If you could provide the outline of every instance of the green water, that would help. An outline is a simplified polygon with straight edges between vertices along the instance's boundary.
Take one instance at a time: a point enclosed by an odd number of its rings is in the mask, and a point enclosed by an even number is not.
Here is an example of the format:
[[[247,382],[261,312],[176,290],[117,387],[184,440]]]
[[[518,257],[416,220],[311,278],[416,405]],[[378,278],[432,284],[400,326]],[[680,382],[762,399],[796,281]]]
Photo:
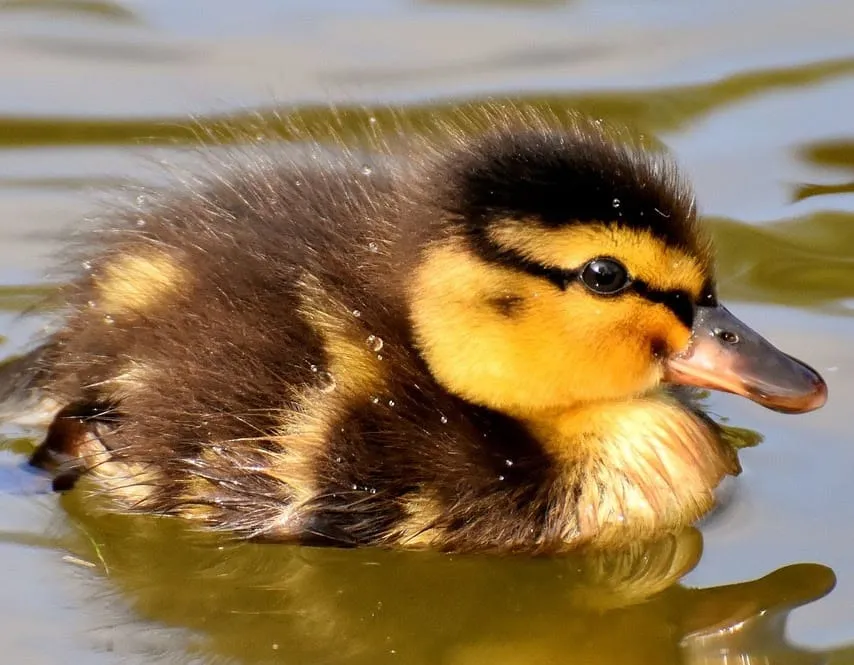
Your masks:
[[[744,475],[722,489],[723,507],[693,533],[646,550],[597,559],[525,559],[239,545],[192,536],[170,520],[92,517],[82,496],[55,497],[21,464],[38,431],[6,428],[0,456],[0,663],[166,663],[411,664],[739,663],[854,663],[854,483],[854,448],[848,424],[854,390],[854,7],[849,0],[737,0],[405,1],[148,0],[142,1],[0,0],[0,329],[5,354],[14,354],[39,327],[39,319],[16,319],[44,293],[60,234],[105,202],[132,195],[132,185],[164,182],[162,163],[193,165],[190,147],[201,132],[227,141],[233,125],[287,135],[295,122],[321,140],[347,135],[371,113],[381,128],[393,122],[383,105],[398,105],[397,117],[415,130],[456,103],[509,97],[559,111],[572,108],[628,124],[670,147],[691,179],[718,243],[720,288],[731,308],[782,347],[821,370],[830,386],[830,403],[820,412],[794,418],[775,414],[733,397],[712,396],[710,411],[760,436],[763,442],[742,452]]]

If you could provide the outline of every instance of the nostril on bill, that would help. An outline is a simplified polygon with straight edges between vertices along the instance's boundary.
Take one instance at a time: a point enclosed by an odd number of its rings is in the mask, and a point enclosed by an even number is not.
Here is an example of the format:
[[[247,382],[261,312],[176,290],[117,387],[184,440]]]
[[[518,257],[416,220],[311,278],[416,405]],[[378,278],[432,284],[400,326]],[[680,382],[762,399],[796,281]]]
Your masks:
[[[736,345],[740,340],[738,334],[730,331],[719,328],[715,328],[713,331],[713,335],[723,343],[730,345]]]

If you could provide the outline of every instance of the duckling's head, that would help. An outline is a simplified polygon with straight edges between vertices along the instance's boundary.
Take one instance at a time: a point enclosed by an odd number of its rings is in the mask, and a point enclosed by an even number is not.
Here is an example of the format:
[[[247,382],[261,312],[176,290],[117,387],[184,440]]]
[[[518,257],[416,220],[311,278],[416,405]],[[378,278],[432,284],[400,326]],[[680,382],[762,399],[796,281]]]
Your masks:
[[[625,141],[597,123],[575,120],[568,126],[510,121],[460,142],[434,164],[426,180],[432,214],[441,230],[425,245],[408,298],[417,345],[435,377],[448,390],[472,402],[521,418],[593,402],[632,399],[669,382],[735,392],[776,410],[796,413],[820,407],[826,399],[825,383],[812,369],[778,350],[727,311],[717,300],[710,239],[697,217],[693,194],[668,160]]]

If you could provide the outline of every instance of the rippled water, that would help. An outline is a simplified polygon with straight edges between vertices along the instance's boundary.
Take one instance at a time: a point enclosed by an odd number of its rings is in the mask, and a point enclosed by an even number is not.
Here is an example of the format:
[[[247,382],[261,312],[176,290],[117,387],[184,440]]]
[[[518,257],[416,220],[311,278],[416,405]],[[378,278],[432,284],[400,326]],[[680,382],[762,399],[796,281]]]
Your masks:
[[[228,124],[251,126],[261,118],[284,134],[295,117],[323,140],[333,118],[325,104],[335,101],[343,128],[364,119],[367,104],[383,124],[383,103],[404,105],[403,118],[413,126],[457,102],[509,97],[556,109],[574,108],[627,123],[669,145],[691,178],[718,240],[721,290],[736,312],[784,348],[823,371],[832,395],[825,410],[787,418],[731,397],[713,396],[712,411],[762,435],[763,443],[741,453],[745,472],[725,493],[724,507],[692,534],[643,553],[602,560],[527,560],[229,545],[188,536],[177,524],[157,519],[95,518],[83,512],[79,497],[48,494],[43,479],[20,466],[33,441],[10,429],[0,445],[0,637],[4,662],[96,664],[170,662],[392,663],[854,663],[854,553],[849,536],[854,519],[854,448],[848,425],[854,385],[854,8],[850,0],[602,0],[503,2],[402,1],[148,0],[0,0],[0,314],[7,355],[17,351],[40,322],[15,318],[43,292],[60,231],[135,184],[160,182],[159,161],[183,163],[198,132],[188,126],[191,113],[215,136]]]

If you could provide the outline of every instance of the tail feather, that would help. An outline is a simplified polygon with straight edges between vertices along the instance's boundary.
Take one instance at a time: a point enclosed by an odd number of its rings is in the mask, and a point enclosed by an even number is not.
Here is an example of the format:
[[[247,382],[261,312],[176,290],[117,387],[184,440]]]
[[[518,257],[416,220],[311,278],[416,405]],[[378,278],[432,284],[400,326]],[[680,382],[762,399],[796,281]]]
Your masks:
[[[41,390],[47,378],[43,362],[52,349],[50,344],[46,343],[20,355],[15,356],[0,362],[0,423],[23,426],[48,426],[60,407],[52,400],[44,395]]]

